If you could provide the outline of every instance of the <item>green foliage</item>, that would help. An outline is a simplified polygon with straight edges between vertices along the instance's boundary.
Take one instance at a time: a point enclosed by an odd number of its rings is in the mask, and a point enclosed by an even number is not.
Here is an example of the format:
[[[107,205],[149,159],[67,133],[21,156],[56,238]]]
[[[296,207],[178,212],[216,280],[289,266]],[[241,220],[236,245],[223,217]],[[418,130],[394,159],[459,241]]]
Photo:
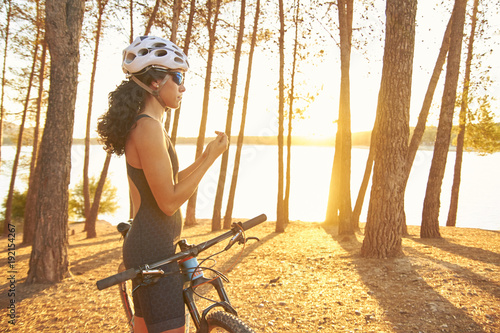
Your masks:
[[[24,214],[26,203],[27,194],[27,190],[23,192],[20,192],[16,190],[15,189],[13,193],[12,210],[12,214],[11,216],[13,221],[22,221],[24,218]],[[2,211],[2,219],[4,219],[4,216],[6,208],[7,197],[6,197],[2,205],[3,210]]]
[[[464,149],[476,152],[481,155],[491,154],[500,151],[500,124],[494,122],[494,114],[491,109],[490,101],[488,96],[484,96],[478,99],[478,106],[476,110],[468,109],[468,118],[466,126],[464,145]]]
[[[111,185],[109,176],[105,181],[99,207],[99,214],[113,213],[119,208],[116,196],[117,188]],[[69,215],[73,217],[85,218],[84,205],[83,183],[83,179],[72,189],[70,189],[69,198]],[[91,200],[94,198],[97,186],[99,180],[94,177],[90,177],[89,182],[89,188]]]

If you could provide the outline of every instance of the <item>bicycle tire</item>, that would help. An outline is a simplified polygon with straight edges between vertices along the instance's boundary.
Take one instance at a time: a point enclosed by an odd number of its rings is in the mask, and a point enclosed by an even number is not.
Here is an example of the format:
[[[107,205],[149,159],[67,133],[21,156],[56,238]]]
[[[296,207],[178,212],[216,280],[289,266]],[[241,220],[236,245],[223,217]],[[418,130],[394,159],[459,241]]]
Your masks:
[[[134,324],[133,322],[134,316],[134,309],[132,295],[132,280],[128,280],[118,284],[119,291],[122,304],[124,308],[127,319],[128,324],[130,329],[132,333]],[[119,264],[118,273],[126,270],[124,263]]]
[[[208,328],[209,326],[208,332],[213,333],[221,332],[234,333],[254,333],[256,332],[252,329],[239,318],[236,316],[227,312],[221,311],[216,311],[208,314],[207,318]]]

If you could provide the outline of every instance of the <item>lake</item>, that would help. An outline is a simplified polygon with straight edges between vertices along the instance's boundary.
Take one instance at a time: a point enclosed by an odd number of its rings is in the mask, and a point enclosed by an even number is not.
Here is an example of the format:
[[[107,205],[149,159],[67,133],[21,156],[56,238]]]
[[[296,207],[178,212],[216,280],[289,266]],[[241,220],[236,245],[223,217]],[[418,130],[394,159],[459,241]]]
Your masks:
[[[464,153],[457,223],[457,227],[466,227],[500,231],[500,176],[500,152],[483,157],[473,153]],[[323,221],[325,217],[334,152],[334,147],[312,146],[292,146],[292,158],[290,206],[290,220],[296,220],[318,222]],[[266,145],[246,145],[242,152],[233,216],[237,218],[249,218],[263,213],[267,214],[269,220],[276,220],[277,174],[277,147]],[[405,208],[408,225],[420,225],[423,203],[433,151],[419,149],[409,179],[405,197]],[[113,157],[109,171],[109,176],[117,191],[120,207],[115,214],[99,216],[114,224],[128,219],[129,213],[128,187],[124,157]],[[198,192],[197,218],[211,218],[220,167],[220,159],[212,167],[200,184]],[[354,205],[364,171],[369,149],[353,148],[351,178],[352,204]],[[455,153],[450,151],[441,196],[440,225],[445,225],[448,213],[455,157]],[[2,203],[9,187],[11,163],[3,162],[14,159],[15,147],[5,145],[2,149],[2,168],[0,176],[0,190]],[[80,181],[83,168],[84,145],[74,145],[72,151],[72,170],[70,188]],[[99,176],[106,155],[101,146],[91,146],[90,174]],[[181,168],[188,166],[194,159],[196,147],[192,145],[180,145],[176,147]],[[236,147],[231,145],[225,192],[226,200],[229,190]],[[19,172],[15,187],[21,189],[26,187],[25,179],[27,171]],[[360,219],[366,221],[370,190],[369,186]],[[28,156],[31,148],[26,146],[22,152]],[[223,200],[222,211],[224,215],[227,201]],[[185,213],[185,205],[181,208]]]

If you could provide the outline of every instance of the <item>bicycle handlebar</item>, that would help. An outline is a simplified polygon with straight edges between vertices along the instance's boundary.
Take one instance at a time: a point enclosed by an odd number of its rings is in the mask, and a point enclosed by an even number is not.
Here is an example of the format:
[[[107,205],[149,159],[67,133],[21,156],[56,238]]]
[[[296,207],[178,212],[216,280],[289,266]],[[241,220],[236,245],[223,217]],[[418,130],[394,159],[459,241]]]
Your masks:
[[[139,274],[141,270],[136,268],[132,268],[114,275],[108,277],[104,279],[97,281],[97,289],[102,290],[109,287],[134,278]]]
[[[150,265],[144,265],[152,269],[163,265],[183,259],[189,256],[195,256],[214,245],[230,237],[240,230],[234,226],[231,230],[205,242],[201,243],[186,250],[173,255],[168,258]],[[98,290],[102,290],[112,286],[134,278],[144,270],[143,266],[138,268],[131,268],[127,270],[100,280],[96,282]],[[241,224],[241,226],[245,231],[254,227],[266,221],[267,217],[264,213]]]

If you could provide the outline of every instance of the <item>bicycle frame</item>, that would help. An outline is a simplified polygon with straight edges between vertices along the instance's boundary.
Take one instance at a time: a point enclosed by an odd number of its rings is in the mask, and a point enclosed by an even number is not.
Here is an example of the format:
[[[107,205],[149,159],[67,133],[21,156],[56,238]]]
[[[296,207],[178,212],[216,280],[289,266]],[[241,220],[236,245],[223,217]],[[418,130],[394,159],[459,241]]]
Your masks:
[[[265,221],[268,218],[263,214],[243,223],[233,224],[233,228],[229,231],[205,242],[195,245],[188,245],[184,240],[179,243],[181,251],[173,256],[152,264],[126,270],[114,275],[108,277],[97,282],[97,286],[99,290],[104,289],[116,284],[120,284],[122,296],[128,294],[122,285],[127,281],[142,276],[146,284],[159,277],[163,276],[163,271],[158,267],[174,262],[191,257],[196,258],[198,254],[216,244],[230,237],[232,237],[224,250],[225,251],[232,247],[236,242],[244,243],[245,241],[254,237],[246,238],[242,237],[244,231],[249,229]],[[227,280],[221,273],[213,279],[205,278],[204,276],[198,277],[193,280],[190,274],[194,274],[198,266],[196,268],[190,267],[181,271],[184,276],[183,296],[184,302],[195,325],[197,332],[204,332],[208,331],[208,325],[207,316],[215,307],[220,307],[226,312],[237,317],[238,315],[236,311],[232,306],[223,285],[222,277]],[[203,310],[201,314],[198,309],[194,297],[195,293],[194,289],[198,286],[209,283],[217,292],[219,298],[219,302],[215,302]],[[127,315],[132,314],[130,304],[125,304]],[[118,229],[124,235],[128,232],[127,228],[120,230],[120,225]]]

